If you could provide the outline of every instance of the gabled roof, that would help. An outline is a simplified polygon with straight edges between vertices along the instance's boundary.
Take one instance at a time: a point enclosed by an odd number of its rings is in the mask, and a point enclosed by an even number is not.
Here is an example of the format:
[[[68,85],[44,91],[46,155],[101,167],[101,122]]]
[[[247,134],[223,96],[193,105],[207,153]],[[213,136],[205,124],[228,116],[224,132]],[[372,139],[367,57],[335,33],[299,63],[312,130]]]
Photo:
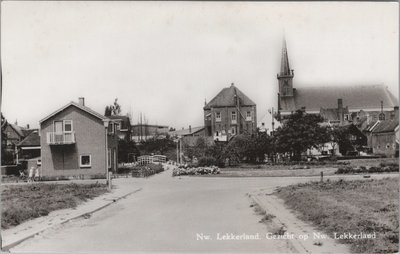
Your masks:
[[[23,128],[15,124],[9,124],[12,129],[14,129],[17,134],[22,137],[25,137],[25,132],[24,134]]]
[[[205,107],[204,105],[204,109],[210,109],[214,107],[231,107],[236,106],[235,100],[235,96],[236,94],[239,99],[240,103],[240,106],[256,106],[256,104],[233,84],[229,87],[223,88]]]
[[[339,108],[330,108],[326,109],[322,108],[320,110],[320,114],[324,119],[332,121],[336,120],[340,120]],[[347,107],[345,108],[343,108],[343,114],[348,114],[349,112]]]
[[[372,129],[372,133],[381,133],[390,132],[394,132],[398,125],[399,125],[399,121],[397,120],[386,120],[382,121],[378,121],[380,122]]]
[[[31,146],[40,146],[40,137],[37,130],[33,130],[32,132],[19,143],[16,145],[20,147]]]
[[[383,108],[392,108],[398,105],[398,100],[384,85],[366,85],[364,86],[348,86],[344,87],[336,86],[299,88],[294,90],[294,97],[281,97],[280,105],[283,111],[294,111],[303,107],[305,107],[306,111],[319,111],[320,108],[336,108],[338,99],[343,99],[343,106],[348,106],[349,110],[374,109],[380,109],[381,105],[381,101],[383,101]]]
[[[83,106],[75,102],[70,102],[70,103],[59,109],[46,117],[39,121],[39,123],[41,123],[47,120],[55,115],[72,106],[76,107],[98,118],[101,120],[106,120],[110,119],[100,114],[85,106]]]

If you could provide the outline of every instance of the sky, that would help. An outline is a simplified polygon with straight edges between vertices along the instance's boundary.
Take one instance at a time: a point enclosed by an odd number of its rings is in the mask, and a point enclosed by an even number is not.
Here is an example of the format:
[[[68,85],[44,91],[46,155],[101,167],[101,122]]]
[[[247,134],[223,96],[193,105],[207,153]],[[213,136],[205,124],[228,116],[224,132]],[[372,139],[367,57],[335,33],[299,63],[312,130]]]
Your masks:
[[[210,101],[219,91],[233,83],[257,104],[257,119],[269,118],[268,109],[277,106],[278,81],[275,76],[279,71],[283,35],[286,39],[290,64],[295,74],[293,87],[316,86],[347,86],[371,84],[383,84],[398,97],[399,41],[398,3],[392,2],[195,2],[166,2],[48,1],[1,1],[1,54],[3,81],[1,110],[8,121],[37,128],[41,119],[70,102],[84,96],[87,106],[100,113],[117,98],[122,110],[122,114],[131,113],[133,123],[137,123],[139,114],[143,114],[149,124],[167,125],[179,129],[203,125],[203,108],[205,100]]]

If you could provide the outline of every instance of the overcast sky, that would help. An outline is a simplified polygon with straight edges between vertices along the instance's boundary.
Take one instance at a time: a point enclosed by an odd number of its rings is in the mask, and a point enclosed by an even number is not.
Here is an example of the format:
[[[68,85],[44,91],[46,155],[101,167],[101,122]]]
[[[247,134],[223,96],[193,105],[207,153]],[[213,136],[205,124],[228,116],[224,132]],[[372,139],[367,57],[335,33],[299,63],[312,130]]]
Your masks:
[[[286,37],[291,68],[295,70],[294,87],[313,86],[371,84],[385,84],[397,97],[398,93],[398,4],[386,2],[313,2],[291,3],[255,2],[251,3],[213,2],[79,2],[2,1],[1,12],[1,51],[3,74],[2,112],[10,122],[18,121],[19,125],[38,127],[39,120],[73,100],[77,101],[80,96],[85,97],[87,106],[103,114],[104,107],[118,98],[124,114],[131,111],[135,124],[141,111],[150,123],[166,125],[178,128],[203,125],[203,108],[205,99],[210,100],[223,88],[233,83],[257,104],[258,118],[262,118],[270,107],[276,107],[278,84],[276,75],[279,70],[283,32]]]

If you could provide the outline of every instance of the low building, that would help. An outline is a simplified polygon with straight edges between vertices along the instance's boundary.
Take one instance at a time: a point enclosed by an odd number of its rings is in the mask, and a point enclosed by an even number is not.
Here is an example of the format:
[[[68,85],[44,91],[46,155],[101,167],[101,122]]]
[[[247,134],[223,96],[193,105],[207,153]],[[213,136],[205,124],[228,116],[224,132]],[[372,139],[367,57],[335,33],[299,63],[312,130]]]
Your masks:
[[[399,138],[398,140],[399,132],[399,122],[396,118],[396,120],[390,120],[378,121],[374,123],[367,129],[368,137],[368,144],[372,149],[373,153],[379,155],[384,155],[388,157],[398,157],[399,153]]]
[[[251,134],[256,133],[257,125],[257,119],[256,104],[232,83],[230,87],[223,88],[211,101],[204,106],[205,135],[213,137],[215,141],[228,141],[236,135],[241,134]]]
[[[30,134],[17,144],[18,154],[18,160],[25,160],[40,157],[41,148],[40,141],[39,131],[37,130],[33,130]]]
[[[176,138],[188,137],[193,136],[191,137],[205,136],[205,128],[204,126],[194,127],[189,126],[189,128],[187,129],[177,130],[168,132],[168,135],[173,138],[175,139]]]
[[[79,98],[79,103],[72,102],[43,118],[40,123],[41,162],[42,166],[41,175],[44,178],[53,178],[57,179],[64,178],[105,178],[108,171],[116,171],[118,159],[118,133],[115,122],[85,106],[84,98]]]
[[[168,132],[169,131],[168,126],[159,125],[143,124],[135,124],[137,125],[132,125],[131,130],[132,134],[132,140],[136,142],[146,141],[147,140],[156,137],[165,138]]]

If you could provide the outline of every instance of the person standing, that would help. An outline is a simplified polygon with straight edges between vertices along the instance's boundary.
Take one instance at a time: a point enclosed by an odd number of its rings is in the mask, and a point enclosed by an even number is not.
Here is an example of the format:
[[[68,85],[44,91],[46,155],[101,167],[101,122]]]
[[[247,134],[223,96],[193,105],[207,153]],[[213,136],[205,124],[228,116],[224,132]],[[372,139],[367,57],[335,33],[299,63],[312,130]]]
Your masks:
[[[36,167],[35,172],[34,181],[39,181],[40,180],[40,176],[39,167]]]
[[[33,166],[32,166],[29,171],[28,179],[28,183],[31,182],[33,182],[34,178],[33,180],[35,167]]]

